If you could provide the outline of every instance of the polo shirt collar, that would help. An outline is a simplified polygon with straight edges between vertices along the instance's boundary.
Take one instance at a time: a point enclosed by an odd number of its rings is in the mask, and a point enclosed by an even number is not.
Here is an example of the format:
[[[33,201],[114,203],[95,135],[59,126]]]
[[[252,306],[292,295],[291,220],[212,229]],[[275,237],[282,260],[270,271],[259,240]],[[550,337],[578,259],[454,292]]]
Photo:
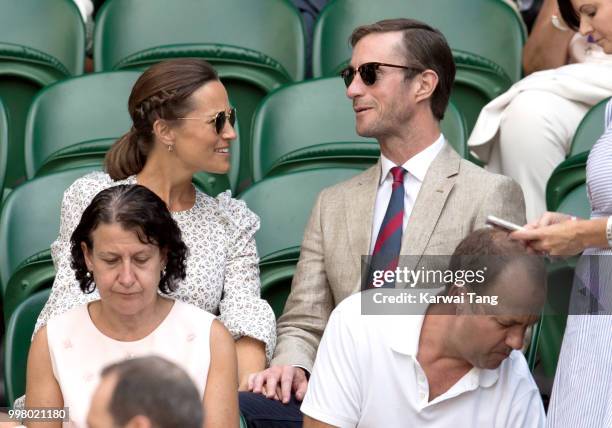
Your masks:
[[[443,147],[445,143],[445,139],[442,133],[441,133],[437,140],[432,144],[405,162],[402,166],[405,170],[422,183],[429,167]],[[392,161],[387,158],[381,153],[381,174],[379,184],[382,184],[389,174],[391,168],[396,166]]]
[[[390,323],[385,323],[387,326],[386,332],[388,339],[389,346],[396,352],[404,355],[411,356],[416,362],[419,341],[424,315],[396,315],[398,319],[394,320]],[[499,377],[500,368],[492,369],[493,370],[474,367],[468,373],[468,382],[472,382],[471,389],[475,389],[478,385],[485,388],[495,385]],[[505,359],[502,364],[506,363]]]

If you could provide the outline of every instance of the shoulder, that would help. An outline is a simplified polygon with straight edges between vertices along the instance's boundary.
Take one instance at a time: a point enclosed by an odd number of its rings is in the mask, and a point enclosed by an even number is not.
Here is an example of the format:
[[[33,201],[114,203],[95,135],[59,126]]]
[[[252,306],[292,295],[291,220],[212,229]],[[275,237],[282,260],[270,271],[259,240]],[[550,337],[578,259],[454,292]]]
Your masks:
[[[197,190],[200,200],[202,201],[201,208],[205,210],[209,209],[222,218],[230,225],[239,229],[244,229],[259,228],[260,221],[259,216],[249,209],[244,201],[232,197],[229,190],[221,193],[214,198],[198,190]]]
[[[200,326],[209,325],[215,320],[215,316],[209,312],[202,309],[190,303],[187,303],[176,299],[173,304],[177,306],[174,309],[178,319],[183,323],[187,325],[191,325],[195,324]]]
[[[500,376],[505,378],[504,384],[511,384],[516,388],[520,388],[526,391],[534,389],[537,390],[537,386],[530,371],[526,360],[522,352],[515,350],[510,353],[509,358],[505,359],[500,367]]]
[[[459,167],[458,180],[461,183],[466,184],[483,189],[505,188],[512,189],[520,189],[519,185],[511,178],[503,175],[490,172],[465,159],[461,159]]]
[[[51,317],[47,323],[47,333],[50,337],[54,337],[58,333],[65,333],[71,330],[76,326],[83,326],[85,321],[89,316],[87,306],[87,304],[82,304],[71,308],[65,312]]]
[[[73,182],[64,193],[64,200],[68,202],[81,203],[85,202],[87,205],[96,194],[105,189],[112,186],[115,182],[111,179],[109,175],[101,171],[95,171],[81,177]]]
[[[378,162],[364,171],[360,172],[356,169],[354,176],[348,179],[339,182],[323,189],[320,193],[319,198],[326,200],[335,200],[346,196],[346,194],[356,190],[360,191],[363,190],[362,186],[375,182],[378,180],[380,173],[380,164]]]

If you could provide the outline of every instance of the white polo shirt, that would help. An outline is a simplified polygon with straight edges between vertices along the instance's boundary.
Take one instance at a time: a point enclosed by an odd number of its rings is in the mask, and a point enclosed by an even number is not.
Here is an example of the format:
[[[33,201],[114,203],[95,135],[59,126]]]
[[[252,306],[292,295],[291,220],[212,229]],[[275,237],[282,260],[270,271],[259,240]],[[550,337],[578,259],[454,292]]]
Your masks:
[[[545,414],[539,392],[522,353],[515,351],[495,370],[473,368],[445,393],[428,402],[429,392],[427,377],[416,358],[423,316],[403,315],[361,316],[361,293],[347,298],[333,311],[320,344],[305,398],[301,407],[303,413],[322,422],[339,427],[416,427],[439,428],[457,427],[518,428],[545,427]]]

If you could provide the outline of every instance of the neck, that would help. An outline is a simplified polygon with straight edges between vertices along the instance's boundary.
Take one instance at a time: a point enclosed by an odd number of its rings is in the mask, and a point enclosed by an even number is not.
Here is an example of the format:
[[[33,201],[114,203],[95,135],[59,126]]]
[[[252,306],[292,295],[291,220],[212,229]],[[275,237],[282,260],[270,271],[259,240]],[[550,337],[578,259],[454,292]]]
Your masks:
[[[471,364],[461,356],[454,340],[455,335],[453,329],[455,315],[449,315],[451,308],[446,304],[433,304],[428,309],[424,318],[419,340],[417,359],[422,365],[429,365],[437,363],[444,363],[445,366],[457,368],[458,367],[469,366],[471,369]]]
[[[395,134],[386,135],[378,138],[382,154],[396,165],[402,165],[411,158],[433,144],[439,138],[440,134],[439,124],[435,119],[430,111],[415,116],[403,127]]]
[[[180,211],[191,207],[194,202],[194,190],[191,182],[192,178],[192,172],[185,170],[184,166],[178,164],[176,157],[173,153],[161,152],[161,150],[153,150],[148,157],[144,167],[141,172],[137,174],[137,182],[142,185],[148,188],[159,196],[166,204],[171,211]]]
[[[134,341],[139,340],[145,337],[155,330],[167,315],[172,307],[173,303],[170,299],[165,299],[161,297],[157,296],[154,304],[148,306],[140,312],[136,314],[127,315],[119,313],[102,300],[90,304],[89,309],[90,316],[95,326],[104,334],[115,340],[124,341]]]

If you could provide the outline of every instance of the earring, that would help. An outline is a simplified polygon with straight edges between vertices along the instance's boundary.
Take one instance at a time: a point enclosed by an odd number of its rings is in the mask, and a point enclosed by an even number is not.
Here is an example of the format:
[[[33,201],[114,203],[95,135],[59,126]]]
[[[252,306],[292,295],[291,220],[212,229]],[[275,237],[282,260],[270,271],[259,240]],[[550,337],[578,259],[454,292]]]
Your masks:
[[[171,144],[170,143],[167,147],[167,151],[170,152],[174,151],[173,150],[173,145]]]
[[[90,277],[92,276],[90,271],[87,271],[86,273],[86,277],[88,278],[92,278]]]
[[[166,275],[166,268],[165,265],[162,269],[161,273],[162,277],[165,277]]]

